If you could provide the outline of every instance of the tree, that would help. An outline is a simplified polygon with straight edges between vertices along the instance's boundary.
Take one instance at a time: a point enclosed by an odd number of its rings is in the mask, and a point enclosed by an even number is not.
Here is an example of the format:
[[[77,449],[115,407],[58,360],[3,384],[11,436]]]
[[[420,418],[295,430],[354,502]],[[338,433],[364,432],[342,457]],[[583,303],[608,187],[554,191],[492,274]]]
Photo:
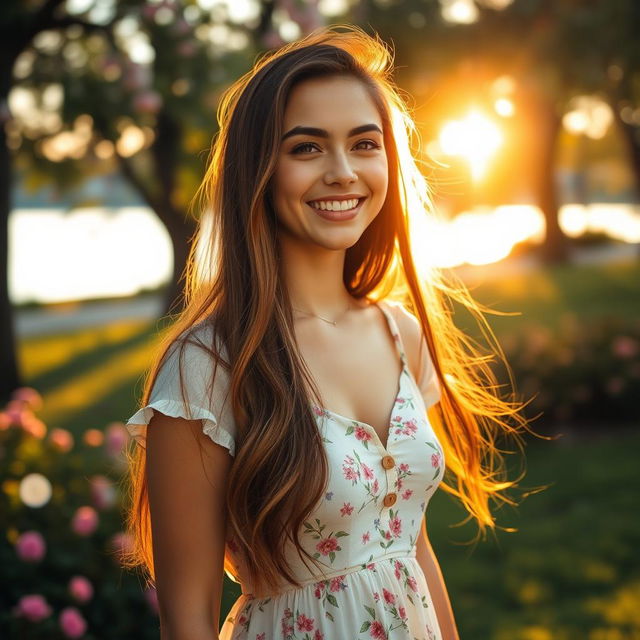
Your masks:
[[[70,14],[64,0],[47,0],[38,5],[12,0],[4,4],[0,22],[0,35],[8,46],[2,48],[2,113],[5,118],[0,155],[3,257],[7,255],[7,220],[9,215],[12,160],[25,168],[31,183],[53,179],[60,188],[71,188],[91,174],[119,170],[153,210],[170,234],[174,257],[173,276],[165,294],[165,313],[182,307],[183,272],[196,221],[189,215],[188,204],[203,174],[209,142],[216,130],[215,115],[220,89],[247,69],[255,55],[269,46],[281,44],[277,22],[297,20],[302,31],[318,26],[319,14],[314,3],[303,6],[285,2],[278,16],[274,0],[254,4],[254,12],[244,16],[233,15],[233,4],[218,4],[205,11],[197,2],[123,0],[113,4],[95,3],[78,14]],[[0,340],[2,348],[0,388],[5,395],[19,385],[5,263],[3,259]],[[27,91],[44,111],[38,123],[30,122],[7,109],[10,92],[16,89]]]

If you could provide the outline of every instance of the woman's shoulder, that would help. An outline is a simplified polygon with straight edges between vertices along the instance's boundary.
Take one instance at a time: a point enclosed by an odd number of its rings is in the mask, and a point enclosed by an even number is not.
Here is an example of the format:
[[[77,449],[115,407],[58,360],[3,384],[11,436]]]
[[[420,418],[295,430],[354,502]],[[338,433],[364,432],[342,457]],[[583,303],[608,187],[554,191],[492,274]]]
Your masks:
[[[382,300],[383,304],[390,310],[400,332],[403,343],[408,347],[412,346],[416,348],[419,346],[422,335],[422,330],[419,322],[415,315],[408,310],[405,305],[400,302],[391,300]]]
[[[205,319],[185,329],[172,341],[167,350],[167,357],[174,355],[178,352],[182,353],[182,357],[192,361],[210,361],[214,359],[221,359],[225,362],[227,354],[224,343],[219,334],[215,329],[212,319]]]
[[[420,363],[418,359],[422,336],[422,330],[419,322],[415,315],[410,312],[401,302],[389,300],[383,300],[383,304],[387,307],[396,323],[404,349],[408,359],[408,363],[413,373],[417,373],[420,369]]]

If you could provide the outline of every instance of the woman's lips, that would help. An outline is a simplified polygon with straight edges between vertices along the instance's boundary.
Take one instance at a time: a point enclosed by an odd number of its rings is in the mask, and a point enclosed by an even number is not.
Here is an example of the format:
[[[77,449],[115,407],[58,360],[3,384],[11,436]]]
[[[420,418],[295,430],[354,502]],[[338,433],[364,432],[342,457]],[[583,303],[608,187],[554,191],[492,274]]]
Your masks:
[[[357,215],[363,203],[366,198],[360,198],[356,207],[352,209],[343,211],[334,211],[318,209],[307,203],[308,205],[316,214],[324,219],[331,221],[344,221],[352,219]]]

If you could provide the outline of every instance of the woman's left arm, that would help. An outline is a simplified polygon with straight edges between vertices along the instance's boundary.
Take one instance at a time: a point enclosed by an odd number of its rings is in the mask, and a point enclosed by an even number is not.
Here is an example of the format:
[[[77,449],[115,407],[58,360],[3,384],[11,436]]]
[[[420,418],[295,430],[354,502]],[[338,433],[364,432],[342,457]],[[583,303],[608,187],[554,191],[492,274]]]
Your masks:
[[[459,640],[459,637],[450,601],[441,570],[426,532],[426,516],[423,520],[421,530],[418,536],[416,555],[418,561],[425,575],[432,600],[435,609],[443,640]]]

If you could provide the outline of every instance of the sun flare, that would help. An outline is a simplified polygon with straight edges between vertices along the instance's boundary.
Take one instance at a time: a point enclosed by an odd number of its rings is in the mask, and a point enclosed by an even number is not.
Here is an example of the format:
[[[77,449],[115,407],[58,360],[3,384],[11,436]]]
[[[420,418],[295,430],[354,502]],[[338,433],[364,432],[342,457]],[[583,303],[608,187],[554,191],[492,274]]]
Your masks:
[[[470,110],[464,118],[447,122],[443,127],[439,136],[439,142],[442,150],[446,155],[463,157],[469,164],[473,181],[479,181],[485,176],[490,160],[502,143],[503,137],[499,127],[487,116],[477,110]]]

